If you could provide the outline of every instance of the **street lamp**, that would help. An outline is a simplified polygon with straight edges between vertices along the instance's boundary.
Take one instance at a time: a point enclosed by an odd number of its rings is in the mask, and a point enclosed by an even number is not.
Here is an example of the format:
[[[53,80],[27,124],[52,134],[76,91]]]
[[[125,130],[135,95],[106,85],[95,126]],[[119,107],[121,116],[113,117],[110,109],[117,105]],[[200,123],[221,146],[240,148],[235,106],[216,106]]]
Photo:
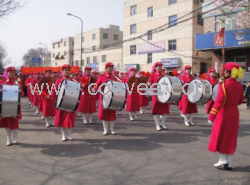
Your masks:
[[[83,22],[81,18],[70,13],[67,13],[68,16],[72,16],[79,19],[81,22],[81,49],[80,60],[80,64],[82,64],[82,44],[83,30]]]
[[[43,45],[47,47],[47,51],[48,50],[48,46],[46,44],[40,43],[38,44]],[[45,56],[45,51],[44,53],[44,59],[43,66],[44,68]]]

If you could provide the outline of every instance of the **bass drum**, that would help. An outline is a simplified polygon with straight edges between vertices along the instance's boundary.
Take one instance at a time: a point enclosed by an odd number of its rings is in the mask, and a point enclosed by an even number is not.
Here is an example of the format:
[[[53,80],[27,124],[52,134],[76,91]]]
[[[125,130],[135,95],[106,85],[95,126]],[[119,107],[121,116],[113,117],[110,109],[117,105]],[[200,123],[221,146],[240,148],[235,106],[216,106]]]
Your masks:
[[[56,101],[56,109],[57,109],[72,113],[75,112],[78,106],[81,94],[81,84],[76,82],[71,81],[66,79],[64,79],[61,84],[60,90]]]
[[[158,84],[159,84],[161,89],[157,94],[158,101],[162,103],[176,103],[181,99],[182,95],[182,81],[179,79],[181,78],[175,77],[163,76],[158,80]]]
[[[214,102],[215,102],[215,101],[217,97],[219,86],[220,83],[218,83],[214,85],[213,89],[213,93],[212,98]]]
[[[209,101],[211,100],[212,96],[212,86],[210,82],[209,81],[196,78],[191,81],[190,84],[187,89],[187,97],[189,102],[196,104],[196,103],[205,104]],[[204,93],[203,91],[204,89]]]
[[[127,97],[127,93],[125,83],[121,82],[111,81],[113,80],[109,80],[105,83],[108,84],[104,87],[104,91],[102,97],[102,105],[105,110],[111,110],[118,111],[122,111],[125,106]]]

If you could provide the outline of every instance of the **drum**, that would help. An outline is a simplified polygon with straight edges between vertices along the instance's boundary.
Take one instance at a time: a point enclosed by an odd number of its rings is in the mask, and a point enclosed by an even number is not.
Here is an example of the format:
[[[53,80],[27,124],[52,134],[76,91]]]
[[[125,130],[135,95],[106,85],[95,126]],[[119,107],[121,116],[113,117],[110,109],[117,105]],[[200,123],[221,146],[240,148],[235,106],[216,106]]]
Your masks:
[[[217,97],[219,86],[220,83],[218,83],[214,85],[213,89],[213,93],[212,98],[214,102],[215,102],[215,101]]]
[[[19,117],[20,103],[20,86],[18,85],[8,85],[2,84],[0,87],[0,117],[4,118],[8,117],[12,117],[14,118]]]
[[[151,90],[150,92],[150,87],[148,87],[145,91],[146,95],[145,96],[150,99],[152,99],[152,95],[153,97]]]
[[[179,77],[162,76],[158,81],[159,86],[160,84],[161,90],[157,95],[158,101],[162,103],[176,103],[181,99],[182,95],[182,82]]]
[[[77,82],[66,80],[68,79],[64,79],[61,84],[60,91],[58,86],[59,93],[57,97],[56,104],[56,109],[57,109],[72,113],[75,112],[78,106],[81,95],[81,84]]]
[[[212,86],[210,82],[209,81],[196,78],[191,81],[189,86],[188,86],[187,90],[188,96],[187,94],[188,101],[195,104],[195,103],[206,104],[212,97]]]
[[[104,87],[104,89],[102,97],[102,105],[105,110],[109,110],[120,111],[125,107],[127,97],[127,93],[125,83],[108,80],[106,83],[108,84]]]

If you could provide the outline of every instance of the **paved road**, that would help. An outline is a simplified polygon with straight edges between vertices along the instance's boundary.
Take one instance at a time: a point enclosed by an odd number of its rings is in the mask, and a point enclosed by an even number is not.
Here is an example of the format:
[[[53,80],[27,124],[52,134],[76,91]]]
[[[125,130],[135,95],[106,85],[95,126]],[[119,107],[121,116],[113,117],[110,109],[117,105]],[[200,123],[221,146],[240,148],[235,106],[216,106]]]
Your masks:
[[[26,99],[22,99],[22,104],[23,118],[20,122],[19,141],[22,145],[9,147],[5,146],[6,142],[5,130],[0,129],[0,185],[101,185],[156,185],[175,184],[179,185],[186,184],[190,185],[201,184],[241,184],[250,185],[250,111],[246,110],[241,110],[241,122],[238,143],[238,148],[233,160],[234,171],[219,171],[212,166],[218,159],[216,154],[207,151],[207,147],[212,127],[207,124],[207,118],[204,107],[199,107],[199,115],[194,119],[198,126],[190,127],[186,127],[183,123],[183,118],[180,117],[176,107],[172,106],[170,118],[166,123],[170,130],[160,132],[156,131],[152,115],[148,114],[139,116],[139,120],[133,122],[129,121],[127,113],[123,111],[123,115],[119,116],[116,127],[117,136],[102,136],[103,129],[101,123],[95,115],[95,125],[83,125],[82,121],[82,117],[77,117],[74,132],[74,141],[62,142],[61,137],[60,129],[56,128],[46,128],[44,121],[41,120],[41,116],[36,115],[28,104]]]

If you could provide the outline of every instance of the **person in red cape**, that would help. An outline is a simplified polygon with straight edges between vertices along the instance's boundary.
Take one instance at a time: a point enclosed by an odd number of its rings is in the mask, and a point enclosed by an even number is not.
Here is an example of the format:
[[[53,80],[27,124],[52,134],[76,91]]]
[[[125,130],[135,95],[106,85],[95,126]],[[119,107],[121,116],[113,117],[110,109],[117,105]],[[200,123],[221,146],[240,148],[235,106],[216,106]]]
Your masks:
[[[35,108],[36,112],[37,115],[39,112],[39,102],[38,87],[39,89],[38,85],[40,78],[40,74],[38,71],[35,75],[35,77],[32,82],[32,85],[34,90],[34,94],[32,94],[33,96],[33,104]]]
[[[42,101],[43,110],[42,112],[44,120],[45,118],[46,127],[48,128],[52,126],[53,126],[50,119],[54,118],[55,116],[55,98],[46,99],[48,98],[45,98],[51,94],[53,84],[49,81],[48,83],[43,85],[42,93],[41,97]],[[52,70],[48,69],[46,69],[45,72],[45,77],[49,78],[49,79],[51,78]]]
[[[120,72],[115,70],[113,73],[115,77],[119,79],[119,80],[123,82],[123,81],[120,77],[120,75],[119,77]],[[117,111],[116,113],[117,115],[121,115],[121,111]]]
[[[123,81],[125,84],[129,76],[129,72],[125,72],[123,80]]]
[[[238,105],[242,104],[244,98],[242,85],[235,79],[243,78],[244,74],[244,69],[240,68],[239,64],[233,62],[229,62],[223,66],[225,71],[224,74],[225,81],[219,84],[218,94],[208,118],[208,122],[213,125],[212,131],[208,147],[208,150],[215,153],[217,152],[219,156],[219,160],[218,163],[214,164],[215,168],[224,169],[232,170],[231,158],[234,154],[237,146],[237,138],[239,127],[239,114]]]
[[[188,100],[187,95],[185,95],[184,92],[182,96],[181,103],[182,117],[184,117],[184,124],[187,126],[194,126],[193,119],[195,113],[198,113],[197,106],[197,104],[190,103]],[[185,74],[181,76],[181,80],[185,83],[189,83],[195,78],[191,73],[192,66],[188,65],[184,67],[185,73]],[[188,87],[188,86],[186,86],[185,89],[186,92]]]
[[[218,83],[218,81],[216,71],[214,68],[210,68],[208,72],[209,76],[207,79],[211,84],[213,87]],[[209,114],[211,110],[213,105],[214,105],[214,102],[212,98],[206,105],[206,113]]]
[[[96,96],[98,95],[91,95],[90,93],[91,89],[89,89],[89,85],[91,84],[90,79],[91,81],[91,72],[92,68],[88,67],[85,67],[85,73],[80,80],[80,82],[82,85],[82,93],[84,93],[84,95],[81,95],[80,102],[78,107],[78,111],[79,113],[83,113],[83,123],[86,124],[90,123],[91,125],[93,122],[92,118],[94,113],[96,112]]]
[[[112,134],[114,135],[116,134],[114,129],[116,118],[116,111],[112,110],[104,110],[102,104],[102,96],[99,96],[99,108],[98,117],[101,121],[102,119],[104,130],[103,135],[107,135],[108,133],[109,127],[110,129]],[[106,62],[108,63],[105,63],[105,74],[103,74],[99,75],[99,77],[96,83],[97,85],[93,91],[95,93],[102,84],[107,82],[108,80],[117,81],[117,79],[112,75],[114,64],[110,62]],[[102,93],[104,90],[104,84],[101,89]]]
[[[67,112],[62,110],[56,109],[55,114],[55,121],[54,125],[61,128],[62,136],[62,140],[63,142],[68,140],[72,141],[73,140],[72,135],[72,130],[75,126],[75,122],[76,112],[72,113]],[[59,84],[62,84],[62,82],[64,79],[72,81],[72,80],[70,77],[70,72],[71,66],[67,64],[66,64],[62,66],[62,72],[63,76],[62,78],[57,80],[55,84],[56,89],[59,90],[58,88]],[[57,96],[54,87],[52,93],[52,94],[46,97],[46,98],[51,99],[56,99]]]
[[[147,107],[149,104],[150,99],[145,96],[146,95],[140,95],[139,93],[139,97],[140,113],[142,114],[146,114],[146,111]],[[145,77],[145,73],[144,71],[140,71],[139,74],[140,77]],[[141,93],[145,93],[145,90],[140,90]],[[141,87],[143,87],[142,85]]]
[[[165,121],[168,116],[170,107],[168,103],[160,103],[157,98],[157,95],[153,95],[152,102],[152,114],[153,114],[156,126],[156,129],[159,131],[161,131],[161,126],[163,129],[167,129],[166,124],[165,126]],[[153,83],[158,83],[158,80],[163,76],[162,71],[162,63],[160,62],[158,62],[154,64],[154,67],[156,71],[150,75],[148,82],[148,85],[150,88]]]
[[[13,144],[18,144],[17,135],[17,131],[19,128],[19,119],[21,119],[21,105],[18,106],[20,106],[19,111],[19,117],[15,118],[10,117],[2,118],[0,116],[0,128],[5,128],[7,137],[7,141],[6,145],[9,146],[10,146]],[[15,76],[16,69],[13,67],[9,67],[7,68],[6,69],[6,74],[7,72],[6,80],[1,81],[0,86],[1,84],[10,85],[16,85]],[[21,91],[21,93],[20,97],[23,97],[24,95],[23,91]],[[13,136],[13,141],[12,138],[12,134]],[[22,88],[21,86],[20,89]]]
[[[129,113],[130,120],[132,121],[137,119],[137,113],[140,109],[139,94],[137,90],[138,84],[136,80],[130,88],[128,85],[129,89],[127,91],[127,98],[126,111],[130,112]],[[127,79],[126,83],[128,84],[131,77],[135,77],[137,73],[137,69],[135,68],[131,68],[130,71],[130,77],[128,78]]]

